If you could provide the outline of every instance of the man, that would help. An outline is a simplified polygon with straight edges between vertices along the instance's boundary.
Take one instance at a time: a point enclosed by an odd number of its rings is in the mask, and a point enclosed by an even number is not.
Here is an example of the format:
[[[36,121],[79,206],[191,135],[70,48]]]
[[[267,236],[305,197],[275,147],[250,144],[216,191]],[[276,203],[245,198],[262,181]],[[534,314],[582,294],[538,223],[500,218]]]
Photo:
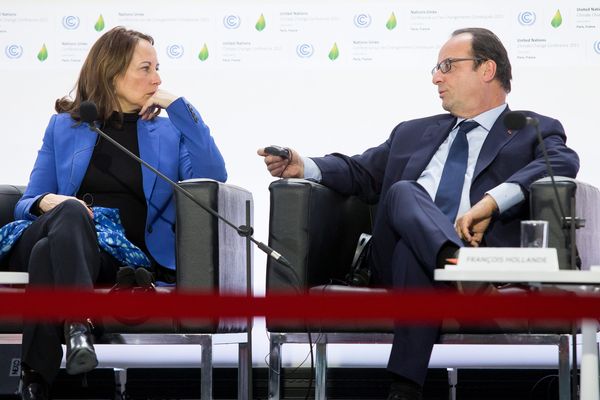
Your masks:
[[[336,153],[318,158],[303,158],[295,151],[290,149],[290,159],[269,155],[262,149],[258,150],[272,176],[312,178],[341,193],[357,195],[380,203],[373,233],[370,264],[377,282],[399,288],[430,288],[434,285],[433,271],[464,246],[519,246],[519,221],[528,218],[528,194],[530,183],[546,175],[546,166],[532,126],[514,132],[504,128],[503,117],[509,110],[505,102],[511,87],[511,66],[504,46],[492,32],[481,27],[456,30],[439,51],[438,63],[432,70],[432,81],[437,87],[442,106],[448,113],[399,123],[385,143],[352,157]],[[388,367],[395,377],[388,399],[420,399],[432,348],[439,335],[439,326],[397,326]],[[566,137],[559,121],[530,112],[524,112],[529,116],[537,118],[554,172],[558,175],[575,177],[579,167],[578,155],[565,145]]]

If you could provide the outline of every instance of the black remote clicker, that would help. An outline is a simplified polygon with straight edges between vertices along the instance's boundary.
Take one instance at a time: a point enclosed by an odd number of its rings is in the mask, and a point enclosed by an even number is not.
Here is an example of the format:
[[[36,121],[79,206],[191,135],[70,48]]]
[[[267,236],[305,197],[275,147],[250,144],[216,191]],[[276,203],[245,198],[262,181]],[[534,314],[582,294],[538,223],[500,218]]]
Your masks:
[[[288,148],[275,145],[272,145],[264,148],[264,152],[270,155],[277,156],[281,157],[285,159],[289,159],[290,157],[290,151]]]

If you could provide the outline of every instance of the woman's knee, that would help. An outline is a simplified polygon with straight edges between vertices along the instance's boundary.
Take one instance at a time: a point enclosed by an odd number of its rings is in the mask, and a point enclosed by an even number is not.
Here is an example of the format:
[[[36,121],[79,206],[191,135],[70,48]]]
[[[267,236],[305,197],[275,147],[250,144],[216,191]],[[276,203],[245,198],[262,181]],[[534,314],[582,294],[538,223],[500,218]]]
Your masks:
[[[61,203],[54,208],[50,217],[50,231],[54,236],[64,234],[70,236],[76,232],[81,233],[88,231],[93,232],[95,238],[95,229],[93,220],[90,217],[87,207],[77,200],[73,199],[74,200],[69,199]]]
[[[81,216],[85,216],[89,218],[88,208],[79,201],[75,199],[69,199],[64,201],[59,204],[52,210],[63,215]]]

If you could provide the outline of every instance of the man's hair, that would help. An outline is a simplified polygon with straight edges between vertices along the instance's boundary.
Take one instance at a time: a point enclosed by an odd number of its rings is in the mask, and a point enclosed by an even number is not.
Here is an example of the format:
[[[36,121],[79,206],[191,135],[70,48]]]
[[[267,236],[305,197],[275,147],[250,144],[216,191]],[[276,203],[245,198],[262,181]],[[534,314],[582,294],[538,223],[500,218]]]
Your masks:
[[[502,43],[496,35],[488,29],[480,28],[465,28],[456,30],[452,34],[453,37],[461,34],[468,33],[472,35],[472,56],[481,60],[475,62],[474,68],[478,67],[486,60],[493,60],[497,66],[495,78],[499,81],[501,85],[508,94],[511,90],[511,81],[512,77],[511,66],[506,49]]]
[[[79,109],[82,101],[91,101],[97,104],[99,120],[108,121],[114,110],[122,112],[119,102],[116,95],[115,82],[116,78],[124,75],[132,59],[136,46],[140,40],[145,40],[154,45],[153,37],[145,34],[118,26],[108,31],[99,38],[92,47],[84,62],[75,89],[75,96],[73,100],[66,96],[57,100],[54,107],[57,112],[67,112],[76,120],[80,119]]]

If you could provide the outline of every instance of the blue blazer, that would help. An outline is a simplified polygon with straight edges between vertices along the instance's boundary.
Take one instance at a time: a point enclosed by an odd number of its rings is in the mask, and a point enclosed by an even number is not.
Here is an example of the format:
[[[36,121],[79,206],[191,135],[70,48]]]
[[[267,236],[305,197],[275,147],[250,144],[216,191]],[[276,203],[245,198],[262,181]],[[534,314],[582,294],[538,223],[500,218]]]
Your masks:
[[[140,157],[174,181],[196,178],[209,178],[224,182],[227,177],[224,161],[210,134],[209,130],[194,107],[183,98],[179,98],[167,108],[168,118],[158,117],[148,121],[138,120],[137,129]],[[42,147],[39,151],[26,191],[15,207],[15,219],[35,220],[36,216],[31,213],[31,207],[41,195],[52,193],[73,196],[77,193],[88,167],[98,136],[85,124],[78,124],[66,112],[52,116],[44,136]],[[175,269],[175,241],[174,226],[176,217],[174,196],[172,188],[145,167],[141,167],[144,193],[148,208],[145,239],[148,249],[157,262],[170,269]]]
[[[391,185],[400,180],[417,180],[420,176],[441,144],[447,137],[457,119],[448,113],[404,122],[396,126],[387,141],[356,156],[350,157],[340,154],[335,154],[313,159],[322,172],[322,183],[341,193],[358,195],[372,203],[385,196]],[[502,124],[505,113],[509,111],[508,106],[495,123],[485,140],[477,161],[470,190],[471,205],[479,201],[489,190],[504,182],[519,184],[527,200],[494,217],[485,235],[485,245],[496,247],[519,246],[520,220],[529,218],[528,192],[532,182],[547,175],[545,163],[534,128],[530,125],[518,131],[510,131]],[[579,158],[574,151],[566,147],[566,137],[560,121],[527,111],[523,111],[527,116],[539,118],[539,125],[554,173],[561,176],[575,177],[579,168]]]

